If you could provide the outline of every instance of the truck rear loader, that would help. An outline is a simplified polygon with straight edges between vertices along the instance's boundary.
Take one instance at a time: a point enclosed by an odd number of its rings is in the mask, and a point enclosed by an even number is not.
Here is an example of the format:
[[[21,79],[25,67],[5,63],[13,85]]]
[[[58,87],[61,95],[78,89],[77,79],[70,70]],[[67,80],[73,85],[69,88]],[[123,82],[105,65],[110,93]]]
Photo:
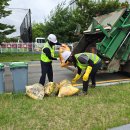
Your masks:
[[[129,73],[130,75],[130,9],[126,8],[122,8],[124,9],[120,9],[114,12],[96,17],[94,17],[91,24],[87,30],[85,31],[84,31],[83,35],[76,46],[74,48],[72,52],[72,54],[75,54],[87,51],[87,52],[91,52],[95,53],[100,56],[100,57],[102,60],[102,70],[109,72],[116,72],[120,71]]]

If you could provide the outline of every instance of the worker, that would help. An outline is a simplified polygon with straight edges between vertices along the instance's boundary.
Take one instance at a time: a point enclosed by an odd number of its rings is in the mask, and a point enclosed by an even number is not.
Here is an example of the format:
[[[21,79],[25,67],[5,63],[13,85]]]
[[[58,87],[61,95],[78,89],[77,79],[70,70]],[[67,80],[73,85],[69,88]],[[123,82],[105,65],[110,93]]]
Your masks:
[[[40,63],[41,61],[41,75],[39,83],[43,85],[44,87],[46,77],[46,73],[47,74],[49,82],[53,82],[53,71],[52,64],[52,60],[58,60],[58,58],[54,58],[54,46],[57,45],[61,45],[61,44],[57,42],[57,37],[53,34],[49,34],[47,38],[47,42],[45,43],[43,49],[42,47],[41,59]]]
[[[85,52],[83,53],[76,54],[73,56],[70,51],[64,51],[62,54],[63,60],[64,58],[65,63],[63,63],[62,62],[61,67],[65,67],[71,65],[72,63],[75,67],[79,68],[78,69],[76,76],[72,79],[72,84],[75,84],[77,80],[79,80],[80,79],[82,70],[85,70],[85,73],[83,75],[83,89],[80,94],[81,95],[86,95],[88,91],[89,84],[89,80],[91,76],[92,83],[91,87],[95,87],[96,85],[96,74],[99,69],[100,69],[101,65],[102,65],[101,60],[96,54],[90,53]]]

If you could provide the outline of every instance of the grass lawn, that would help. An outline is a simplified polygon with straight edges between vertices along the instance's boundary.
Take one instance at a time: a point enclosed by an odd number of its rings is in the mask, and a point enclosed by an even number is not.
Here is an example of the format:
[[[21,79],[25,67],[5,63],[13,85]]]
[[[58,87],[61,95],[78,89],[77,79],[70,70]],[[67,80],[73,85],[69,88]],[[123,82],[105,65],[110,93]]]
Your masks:
[[[105,87],[98,87],[94,89],[89,89],[89,94],[86,96],[81,97],[77,96],[67,97],[62,98],[54,97],[46,97],[42,100],[40,101],[31,99],[23,94],[11,94],[13,95],[5,94],[1,94],[0,97],[0,130],[106,130],[106,129],[125,124],[130,123],[130,84],[120,84],[120,85]]]
[[[12,62],[25,61],[23,62],[32,61],[39,61],[40,59],[40,55],[42,54],[38,53],[40,54],[32,53],[4,53],[0,54],[0,62]],[[55,57],[58,57],[58,53],[55,53]]]
[[[0,55],[0,62],[10,62],[25,61],[35,61],[40,60],[40,54],[30,53],[3,53],[1,54]]]

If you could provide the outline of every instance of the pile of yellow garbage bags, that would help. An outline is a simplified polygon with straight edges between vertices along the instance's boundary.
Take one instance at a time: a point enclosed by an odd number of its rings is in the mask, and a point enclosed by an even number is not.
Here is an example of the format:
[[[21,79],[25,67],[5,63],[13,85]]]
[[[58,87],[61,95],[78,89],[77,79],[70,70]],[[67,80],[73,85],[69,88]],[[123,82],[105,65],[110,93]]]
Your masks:
[[[71,82],[68,80],[64,80],[59,83],[50,82],[48,83],[44,86],[42,86],[42,85],[38,83],[28,86],[26,86],[26,95],[27,95],[32,98],[34,99],[38,99],[41,100],[46,96],[55,96],[62,97],[71,96],[77,94],[80,90],[77,88],[72,86]]]

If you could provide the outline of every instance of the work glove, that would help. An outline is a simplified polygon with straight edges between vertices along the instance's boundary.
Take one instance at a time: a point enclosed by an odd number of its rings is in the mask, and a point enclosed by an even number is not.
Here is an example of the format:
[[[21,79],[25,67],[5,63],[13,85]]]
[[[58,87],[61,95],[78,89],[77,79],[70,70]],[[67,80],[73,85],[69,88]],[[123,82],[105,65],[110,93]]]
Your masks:
[[[83,76],[83,81],[87,81],[89,77],[90,72],[91,74],[92,67],[90,66],[88,66],[86,70],[84,75]]]
[[[75,84],[78,79],[80,79],[81,75],[77,74],[76,75],[72,80],[72,84]]]

